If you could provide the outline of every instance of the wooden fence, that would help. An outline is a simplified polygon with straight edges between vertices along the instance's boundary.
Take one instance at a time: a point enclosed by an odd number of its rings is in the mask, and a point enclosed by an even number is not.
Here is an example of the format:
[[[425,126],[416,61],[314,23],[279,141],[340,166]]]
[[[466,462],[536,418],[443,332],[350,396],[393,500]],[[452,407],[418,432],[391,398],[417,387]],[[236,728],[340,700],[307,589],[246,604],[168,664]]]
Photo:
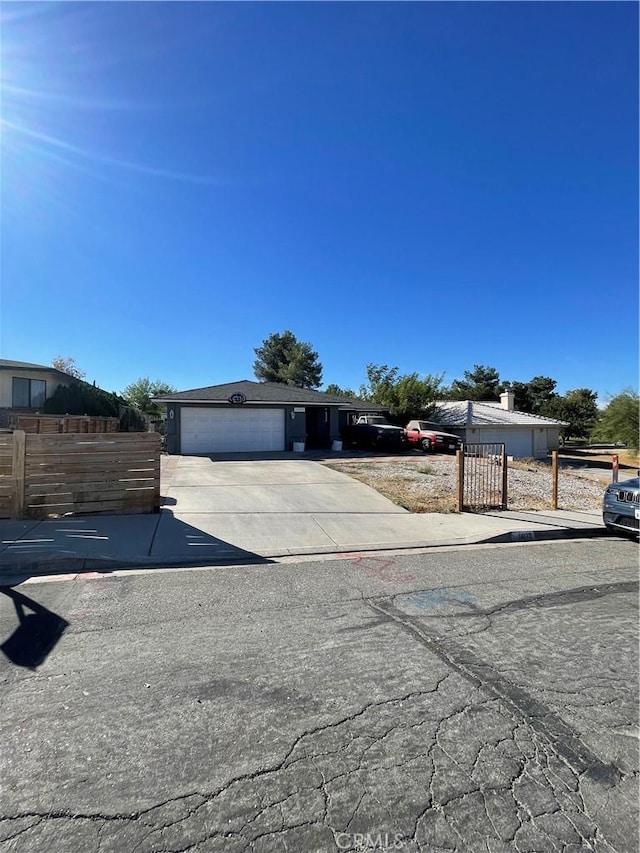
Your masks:
[[[10,517],[12,512],[13,494],[14,489],[13,470],[13,435],[10,433],[0,433],[0,518]]]
[[[29,415],[11,414],[9,420],[10,428],[14,430],[21,430],[29,434],[73,434],[77,433],[96,434],[119,432],[120,428],[119,418],[115,417],[85,416]]]
[[[91,436],[80,434],[56,435],[26,434],[23,430],[0,436],[0,511],[5,507],[5,514],[15,518],[36,518],[86,513],[145,513],[158,511],[160,504],[160,458],[161,436],[154,433],[124,433]],[[11,467],[6,464],[10,448]]]

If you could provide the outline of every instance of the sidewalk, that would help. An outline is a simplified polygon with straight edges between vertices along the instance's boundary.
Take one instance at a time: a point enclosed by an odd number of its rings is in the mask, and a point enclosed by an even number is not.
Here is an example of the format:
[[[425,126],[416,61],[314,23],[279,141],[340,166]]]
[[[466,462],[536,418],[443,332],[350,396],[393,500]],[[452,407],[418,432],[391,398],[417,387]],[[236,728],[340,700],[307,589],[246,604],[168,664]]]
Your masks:
[[[146,567],[180,567],[263,562],[282,557],[374,550],[390,550],[588,537],[606,535],[599,512],[544,511],[532,512],[496,511],[484,514],[410,514],[405,512],[331,513],[237,513],[219,514],[209,519],[198,516],[199,527],[189,523],[167,507],[158,514],[82,516],[40,521],[0,521],[0,584],[14,583],[31,576]]]

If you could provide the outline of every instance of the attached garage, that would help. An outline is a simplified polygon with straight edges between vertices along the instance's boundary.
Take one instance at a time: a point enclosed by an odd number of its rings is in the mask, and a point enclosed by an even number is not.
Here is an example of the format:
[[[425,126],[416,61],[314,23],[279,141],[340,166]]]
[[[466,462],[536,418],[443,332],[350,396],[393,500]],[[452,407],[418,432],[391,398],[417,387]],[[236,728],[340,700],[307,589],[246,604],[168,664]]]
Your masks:
[[[226,409],[202,407],[183,407],[180,410],[181,453],[186,455],[225,452],[280,451],[285,449],[285,414],[283,409],[270,408]]]

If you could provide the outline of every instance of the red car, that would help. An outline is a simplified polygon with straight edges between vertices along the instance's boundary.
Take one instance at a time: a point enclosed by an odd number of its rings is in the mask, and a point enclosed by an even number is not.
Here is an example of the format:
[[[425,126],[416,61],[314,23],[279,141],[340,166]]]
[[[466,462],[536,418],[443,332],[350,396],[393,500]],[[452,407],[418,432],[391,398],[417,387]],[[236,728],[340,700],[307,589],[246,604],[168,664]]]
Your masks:
[[[444,432],[424,421],[416,420],[411,420],[404,429],[410,446],[419,447],[425,452],[438,453],[453,453],[462,448],[462,441],[460,437],[455,435]]]

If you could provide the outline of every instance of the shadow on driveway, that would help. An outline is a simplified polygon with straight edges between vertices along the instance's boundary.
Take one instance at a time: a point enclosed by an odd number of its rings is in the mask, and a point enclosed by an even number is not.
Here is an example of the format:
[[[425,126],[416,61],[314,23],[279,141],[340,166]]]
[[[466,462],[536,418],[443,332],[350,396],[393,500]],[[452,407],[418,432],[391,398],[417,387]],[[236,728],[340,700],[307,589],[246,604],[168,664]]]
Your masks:
[[[254,552],[243,548],[209,533],[202,529],[177,518],[170,509],[164,508],[161,513],[152,541],[149,547],[147,562],[155,557],[165,567],[169,566],[178,567],[182,565],[206,564],[229,565],[249,563],[254,564],[266,564],[274,561]]]

